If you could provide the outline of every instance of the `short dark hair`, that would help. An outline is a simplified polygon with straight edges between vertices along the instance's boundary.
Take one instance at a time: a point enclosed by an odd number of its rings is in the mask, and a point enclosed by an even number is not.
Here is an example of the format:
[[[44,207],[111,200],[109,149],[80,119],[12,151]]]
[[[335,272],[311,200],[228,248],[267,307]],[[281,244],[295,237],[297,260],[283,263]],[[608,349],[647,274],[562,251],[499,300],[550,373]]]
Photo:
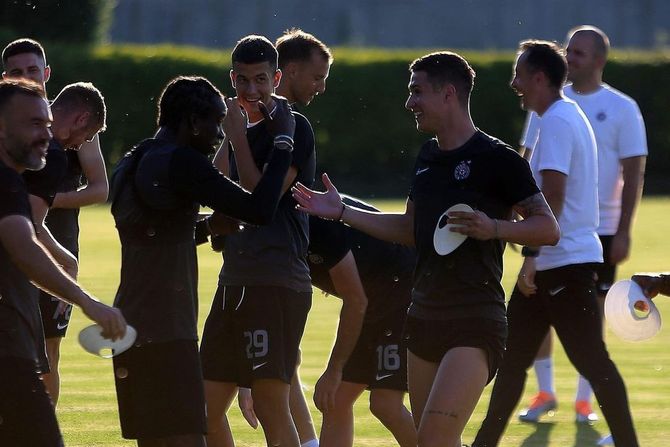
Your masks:
[[[223,98],[221,92],[206,78],[198,76],[178,76],[170,81],[162,91],[158,101],[158,107],[157,126],[165,127],[176,132],[183,120],[188,119],[191,115],[206,116],[216,110],[216,104],[215,100]]]
[[[278,59],[279,67],[282,68],[291,62],[305,62],[310,60],[314,51],[330,64],[333,59],[330,49],[322,42],[312,34],[305,32],[298,28],[292,28],[285,31],[277,40],[275,44],[278,54]]]
[[[44,89],[36,82],[24,79],[2,79],[0,82],[0,114],[3,114],[8,104],[15,95],[20,94],[46,99],[46,95]]]
[[[440,89],[446,84],[451,84],[455,87],[460,103],[465,106],[468,104],[470,95],[474,86],[475,72],[466,60],[461,56],[455,53],[447,51],[441,51],[428,54],[416,59],[410,64],[409,69],[412,72],[416,72],[421,71],[426,73],[429,81],[435,89]]]
[[[278,53],[274,46],[266,37],[257,35],[249,35],[238,41],[231,54],[232,63],[256,64],[257,63],[268,62],[273,70],[276,70],[278,66]]]
[[[518,54],[526,54],[525,62],[528,68],[532,72],[542,71],[549,81],[551,86],[558,89],[562,88],[567,78],[567,62],[562,49],[554,42],[539,40],[525,40],[520,43]]]
[[[568,33],[568,42],[575,34],[586,34],[592,39],[596,53],[601,56],[607,57],[610,46],[610,42],[608,36],[600,29],[591,25],[582,25],[571,29]]]
[[[64,87],[54,100],[51,106],[52,110],[62,110],[67,111],[82,108],[87,110],[91,115],[88,123],[88,127],[100,127],[99,132],[103,132],[106,128],[106,107],[103,95],[91,82],[77,82]]]
[[[10,57],[20,54],[29,53],[35,54],[43,60],[45,67],[47,66],[45,52],[43,46],[38,42],[32,39],[26,38],[18,39],[11,42],[5,47],[2,53],[2,58],[3,68],[6,67],[7,61]]]

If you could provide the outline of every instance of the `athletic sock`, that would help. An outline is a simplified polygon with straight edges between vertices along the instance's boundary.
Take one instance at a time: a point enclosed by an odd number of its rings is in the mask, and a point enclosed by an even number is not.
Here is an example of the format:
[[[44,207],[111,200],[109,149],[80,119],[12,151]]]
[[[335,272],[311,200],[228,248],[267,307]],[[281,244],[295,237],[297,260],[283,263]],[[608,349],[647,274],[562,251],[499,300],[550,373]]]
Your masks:
[[[534,363],[534,369],[536,374],[538,385],[539,391],[548,393],[555,395],[554,385],[553,378],[553,362],[552,357],[548,357],[543,359],[537,359]]]
[[[590,402],[592,394],[592,389],[589,383],[583,376],[579,375],[578,380],[577,392],[575,401],[585,401]]]
[[[319,443],[318,439],[313,439],[301,444],[301,447],[319,447]]]

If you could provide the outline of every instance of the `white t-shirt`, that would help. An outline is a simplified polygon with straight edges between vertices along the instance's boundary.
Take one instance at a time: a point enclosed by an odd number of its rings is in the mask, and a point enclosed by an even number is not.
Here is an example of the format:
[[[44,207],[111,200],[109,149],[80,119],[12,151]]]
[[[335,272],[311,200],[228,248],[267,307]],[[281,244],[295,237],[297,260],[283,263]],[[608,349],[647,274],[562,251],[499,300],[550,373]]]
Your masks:
[[[578,103],[591,124],[596,139],[598,155],[599,184],[598,188],[599,196],[600,224],[597,232],[601,235],[612,235],[616,233],[621,215],[621,197],[623,185],[622,167],[619,161],[626,158],[648,155],[645,125],[636,101],[605,83],[598,90],[592,93],[583,95],[575,92],[570,84],[564,88],[564,95]],[[529,113],[521,142],[522,146],[532,149],[537,141],[538,125],[540,118],[534,113]]]
[[[595,138],[587,119],[576,103],[567,99],[559,99],[550,106],[539,122],[538,138],[530,159],[530,166],[538,186],[542,188],[542,171],[551,170],[561,172],[567,176],[565,199],[562,211],[558,219],[561,232],[561,238],[556,246],[544,246],[536,260],[537,270],[541,271],[568,265],[595,262],[602,262],[602,247],[596,232],[598,226],[597,161]]]

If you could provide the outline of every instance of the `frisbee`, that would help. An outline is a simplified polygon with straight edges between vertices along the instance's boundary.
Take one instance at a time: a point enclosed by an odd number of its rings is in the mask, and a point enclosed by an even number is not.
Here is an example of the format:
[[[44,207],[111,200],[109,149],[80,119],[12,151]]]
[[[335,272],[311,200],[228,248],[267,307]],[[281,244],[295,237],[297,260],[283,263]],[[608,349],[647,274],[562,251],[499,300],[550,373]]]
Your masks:
[[[634,342],[646,340],[657,334],[661,327],[661,316],[653,301],[647,298],[638,284],[631,280],[622,280],[617,282],[612,286],[607,294],[605,302],[605,317],[609,326],[617,336],[624,340]],[[646,303],[649,312],[642,312],[635,309],[635,303],[640,301]]]
[[[461,225],[447,224],[448,213],[457,211],[464,212],[473,212],[473,209],[469,206],[465,204],[456,204],[445,211],[438,220],[435,228],[433,241],[435,250],[438,254],[443,256],[452,252],[462,244],[466,240],[467,236],[460,233],[450,231],[450,228],[454,227],[458,227]]]
[[[124,337],[114,341],[110,339],[104,338],[101,334],[102,330],[101,326],[96,323],[83,329],[79,334],[78,340],[81,345],[87,352],[105,358],[111,358],[129,349],[135,341],[137,336],[137,332],[132,326],[128,325]]]

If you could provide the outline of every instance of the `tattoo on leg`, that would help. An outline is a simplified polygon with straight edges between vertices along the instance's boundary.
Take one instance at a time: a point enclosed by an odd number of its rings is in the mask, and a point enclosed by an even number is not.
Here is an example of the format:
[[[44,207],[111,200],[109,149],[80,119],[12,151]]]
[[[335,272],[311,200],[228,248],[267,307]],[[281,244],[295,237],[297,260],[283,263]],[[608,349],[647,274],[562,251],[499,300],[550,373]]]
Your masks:
[[[445,411],[433,409],[428,409],[427,414],[441,415],[444,416],[456,419],[458,418],[458,414],[456,412],[452,411]]]

